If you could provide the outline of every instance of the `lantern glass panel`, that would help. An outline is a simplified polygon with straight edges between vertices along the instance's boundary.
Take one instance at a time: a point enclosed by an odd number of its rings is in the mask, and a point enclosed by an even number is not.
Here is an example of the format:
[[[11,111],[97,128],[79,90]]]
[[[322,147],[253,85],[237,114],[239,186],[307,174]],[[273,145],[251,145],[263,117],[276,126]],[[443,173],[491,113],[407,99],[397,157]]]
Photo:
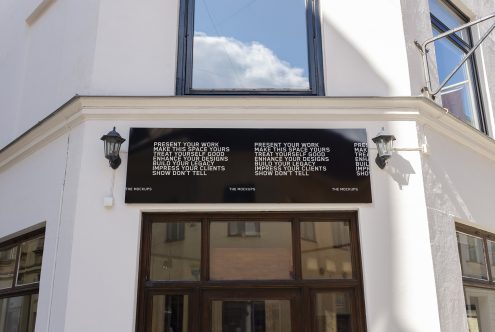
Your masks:
[[[111,141],[110,143],[109,141],[109,148],[108,155],[111,157],[115,156],[115,142]]]
[[[386,153],[386,144],[383,138],[381,138],[377,144],[378,154],[380,156],[384,156]]]
[[[393,147],[393,136],[381,136],[374,142],[376,142],[378,151],[378,155],[381,157],[389,157],[392,155]]]
[[[115,145],[114,149],[116,157],[117,155],[118,157],[120,149],[121,145],[121,142],[116,142]]]
[[[390,156],[392,155],[393,145],[393,140],[391,139],[387,142],[384,143],[385,147],[384,156]]]
[[[105,157],[108,157],[109,155],[109,143],[108,141],[104,141],[104,151]]]

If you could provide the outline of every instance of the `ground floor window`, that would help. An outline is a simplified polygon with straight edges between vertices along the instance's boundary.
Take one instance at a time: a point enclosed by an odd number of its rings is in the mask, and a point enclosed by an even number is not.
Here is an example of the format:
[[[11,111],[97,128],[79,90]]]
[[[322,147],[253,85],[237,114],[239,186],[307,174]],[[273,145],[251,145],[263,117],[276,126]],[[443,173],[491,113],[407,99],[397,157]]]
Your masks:
[[[495,234],[463,225],[457,223],[457,239],[464,286],[464,290],[468,325],[470,332],[486,332],[495,331],[495,288]]]
[[[44,243],[44,230],[40,230],[0,244],[0,331],[11,332],[29,332],[34,331],[37,311],[38,295]]]
[[[360,255],[356,213],[275,213],[199,214],[144,214],[141,250],[139,297],[137,331],[168,332],[204,331],[223,332],[296,332],[301,331],[334,332],[365,331],[365,326]],[[181,236],[171,241],[169,232],[177,233],[176,229],[181,229]]]

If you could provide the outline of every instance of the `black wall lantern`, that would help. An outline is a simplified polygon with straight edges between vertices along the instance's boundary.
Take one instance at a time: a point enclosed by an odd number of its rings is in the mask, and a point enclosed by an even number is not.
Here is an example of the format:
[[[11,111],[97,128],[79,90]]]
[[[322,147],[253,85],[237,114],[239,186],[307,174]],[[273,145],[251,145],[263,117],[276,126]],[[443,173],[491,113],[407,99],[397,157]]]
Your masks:
[[[124,137],[123,139],[117,131],[116,133],[115,126],[112,131],[101,137],[104,142],[104,148],[105,158],[109,159],[110,168],[117,169],[121,163],[121,159],[119,155],[121,144],[125,141]]]
[[[371,140],[377,145],[378,152],[375,161],[378,166],[382,169],[386,166],[388,159],[392,156],[393,150],[393,142],[397,139],[392,135],[379,135]]]

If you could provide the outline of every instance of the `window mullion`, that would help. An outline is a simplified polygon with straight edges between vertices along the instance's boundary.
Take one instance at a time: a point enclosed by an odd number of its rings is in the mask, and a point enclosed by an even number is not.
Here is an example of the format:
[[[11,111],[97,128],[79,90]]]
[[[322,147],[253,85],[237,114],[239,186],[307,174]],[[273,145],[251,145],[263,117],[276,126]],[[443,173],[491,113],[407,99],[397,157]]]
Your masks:
[[[19,272],[20,258],[20,244],[19,242],[16,246],[16,261],[15,265],[13,278],[12,283],[12,288],[15,288],[17,285],[17,280]]]
[[[488,277],[489,280],[488,280],[490,284],[494,284],[493,279],[491,268],[491,262],[489,253],[488,249],[489,249],[488,245],[488,241],[486,236],[483,236],[484,249],[485,255],[485,259],[487,267]]]
[[[462,50],[464,53],[468,53],[472,46],[471,43],[471,39],[469,35],[469,39],[470,43],[468,43],[454,33],[448,36],[444,37],[445,38],[452,42],[455,46]],[[437,19],[432,15],[431,14],[432,20],[432,25],[441,33],[447,32],[447,31],[451,29],[445,25],[440,21]],[[468,33],[470,32],[469,28],[466,28]]]
[[[462,262],[461,249],[461,244],[459,240],[459,233],[460,232],[456,231],[456,237],[457,247],[458,251],[459,263],[461,270],[461,275],[464,279],[464,270]]]
[[[302,280],[302,268],[301,261],[302,263],[301,254],[301,243],[300,222],[300,218],[294,218],[291,220],[292,224],[292,236],[293,246],[292,244],[293,252],[293,260],[294,280]]]
[[[210,279],[209,273],[210,267],[209,251],[210,244],[209,246],[210,238],[210,227],[209,223],[210,223],[209,219],[203,218],[201,221],[201,247],[200,278],[200,282],[204,282]]]

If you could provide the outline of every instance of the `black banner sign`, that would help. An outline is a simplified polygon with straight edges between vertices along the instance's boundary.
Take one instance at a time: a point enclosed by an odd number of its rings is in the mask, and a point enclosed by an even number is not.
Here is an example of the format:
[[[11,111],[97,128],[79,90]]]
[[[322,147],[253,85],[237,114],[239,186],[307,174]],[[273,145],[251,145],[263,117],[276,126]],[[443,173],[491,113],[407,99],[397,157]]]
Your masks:
[[[126,203],[371,203],[371,196],[368,157],[367,137],[365,129],[184,129],[130,128],[126,192]]]

